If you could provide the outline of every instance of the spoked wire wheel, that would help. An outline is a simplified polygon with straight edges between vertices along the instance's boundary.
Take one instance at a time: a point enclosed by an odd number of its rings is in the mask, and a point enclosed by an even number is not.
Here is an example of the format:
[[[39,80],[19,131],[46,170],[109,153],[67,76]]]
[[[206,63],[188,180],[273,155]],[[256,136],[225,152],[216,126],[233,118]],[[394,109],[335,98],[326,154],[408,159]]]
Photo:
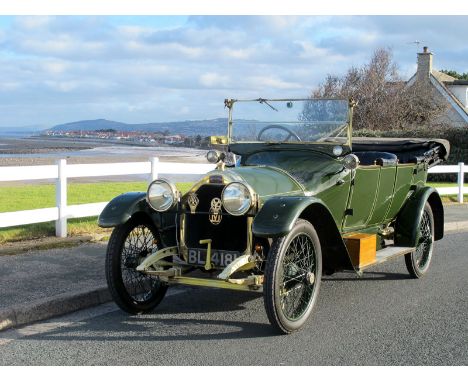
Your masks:
[[[273,326],[283,333],[289,333],[301,328],[311,313],[317,297],[320,286],[322,267],[320,242],[313,226],[307,221],[299,219],[293,229],[287,236],[275,240],[268,255],[267,264],[265,273],[264,300],[268,317]]]
[[[405,255],[405,263],[410,274],[414,277],[418,278],[423,276],[428,270],[432,257],[434,242],[434,222],[432,210],[429,204],[426,202],[419,226],[419,239],[415,251],[409,254]]]
[[[144,312],[151,310],[160,303],[167,290],[167,285],[160,281],[159,277],[147,275],[136,270],[137,266],[154,251],[158,249],[159,238],[156,228],[150,223],[143,219],[135,218],[115,228],[109,241],[106,260],[106,273],[109,289],[117,305],[124,310],[133,314]]]
[[[297,320],[306,312],[312,296],[315,285],[315,275],[316,271],[315,254],[312,240],[306,233],[301,233],[293,238],[287,249],[279,270],[282,281],[282,285],[280,285],[280,291],[281,307],[286,317],[290,320]]]

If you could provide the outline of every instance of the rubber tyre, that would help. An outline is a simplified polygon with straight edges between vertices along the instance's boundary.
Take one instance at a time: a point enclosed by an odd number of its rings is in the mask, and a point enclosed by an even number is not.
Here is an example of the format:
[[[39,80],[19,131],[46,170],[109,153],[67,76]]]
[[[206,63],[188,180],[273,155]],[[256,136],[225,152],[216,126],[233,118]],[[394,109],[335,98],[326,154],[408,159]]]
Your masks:
[[[430,226],[430,247],[429,252],[423,266],[419,266],[417,259],[417,251],[419,247],[423,245],[423,243],[419,243],[416,251],[405,255],[405,263],[408,271],[413,278],[420,278],[424,276],[428,271],[432,258],[434,246],[434,219],[431,207],[430,207],[429,203],[426,202],[420,224],[420,230],[423,223],[424,216],[427,216]]]
[[[289,334],[302,328],[311,314],[316,302],[320,287],[322,271],[322,258],[320,242],[316,231],[311,223],[302,219],[298,219],[290,233],[283,237],[273,240],[271,248],[268,254],[265,271],[265,277],[263,293],[265,309],[270,322],[277,332],[284,334]],[[286,316],[281,307],[280,285],[282,284],[282,264],[285,256],[292,241],[301,234],[307,235],[311,240],[315,254],[315,278],[313,291],[307,307],[298,319],[292,320]]]
[[[167,284],[160,282],[156,289],[151,290],[152,296],[145,301],[137,301],[130,295],[125,286],[122,276],[122,255],[125,242],[130,233],[139,226],[143,226],[150,230],[154,238],[159,238],[156,227],[145,219],[136,217],[131,219],[125,223],[116,227],[112,233],[107,247],[105,268],[108,287],[112,297],[116,304],[123,310],[131,314],[139,314],[153,310],[163,299],[167,291]]]

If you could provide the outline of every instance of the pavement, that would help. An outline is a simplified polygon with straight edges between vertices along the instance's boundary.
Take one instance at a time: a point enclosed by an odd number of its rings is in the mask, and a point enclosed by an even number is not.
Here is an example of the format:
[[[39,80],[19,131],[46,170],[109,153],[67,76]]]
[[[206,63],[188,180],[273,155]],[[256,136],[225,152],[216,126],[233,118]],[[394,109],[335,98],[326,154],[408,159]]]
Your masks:
[[[93,243],[89,242],[75,247],[59,248],[44,250],[34,250],[17,254],[13,254],[11,247],[7,250],[8,255],[0,255],[0,331],[10,328],[29,324],[33,322],[65,314],[111,301],[105,280],[104,265],[106,243]],[[468,205],[453,205],[445,206],[446,233],[468,232]],[[18,246],[20,252],[24,249]]]
[[[23,252],[12,256],[10,247],[7,255],[0,256],[0,330],[25,324],[63,314],[110,301],[110,296],[105,282],[104,264],[106,243],[86,243],[75,247],[61,248]]]
[[[468,224],[468,204],[451,204],[447,205],[444,205],[445,221],[445,233],[460,231],[458,230],[465,230]]]
[[[410,278],[402,258],[382,264],[364,273],[362,278],[351,272],[342,272],[323,277],[317,305],[302,331],[287,336],[274,333],[268,322],[261,293],[199,288],[180,290],[170,288],[166,297],[154,311],[143,315],[131,316],[121,311],[111,302],[44,321],[0,332],[0,365],[268,365],[468,365],[468,258],[466,250],[467,232],[448,234],[443,240],[436,242],[434,255],[429,272],[421,279]],[[439,379],[446,380],[449,369],[445,368]]]

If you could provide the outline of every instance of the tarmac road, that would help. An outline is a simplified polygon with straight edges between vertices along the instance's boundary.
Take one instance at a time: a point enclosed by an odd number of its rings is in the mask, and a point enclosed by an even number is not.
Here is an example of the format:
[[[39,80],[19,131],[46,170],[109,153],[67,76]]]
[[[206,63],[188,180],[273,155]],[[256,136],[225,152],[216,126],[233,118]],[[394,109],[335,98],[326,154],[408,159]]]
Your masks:
[[[273,334],[264,311],[261,294],[205,289],[174,288],[172,292],[152,314],[131,317],[121,312],[111,303],[19,329],[12,329],[0,333],[0,364],[7,365],[273,365],[468,365],[468,272],[467,233],[448,234],[443,241],[436,243],[435,253],[429,274],[421,280],[410,279],[402,258],[369,270],[361,279],[350,273],[339,273],[324,278],[316,308],[306,327],[300,332],[287,336]]]

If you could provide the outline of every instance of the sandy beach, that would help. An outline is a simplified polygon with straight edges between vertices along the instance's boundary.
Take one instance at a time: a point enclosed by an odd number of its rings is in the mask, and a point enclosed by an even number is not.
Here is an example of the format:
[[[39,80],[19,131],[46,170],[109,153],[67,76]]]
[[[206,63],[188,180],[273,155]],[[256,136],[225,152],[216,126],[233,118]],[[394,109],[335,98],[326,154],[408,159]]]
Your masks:
[[[206,150],[179,147],[163,146],[156,147],[152,146],[121,144],[117,142],[110,142],[91,140],[83,140],[61,139],[41,137],[27,138],[0,138],[0,172],[2,166],[27,166],[55,164],[58,159],[66,159],[68,164],[103,163],[139,162],[147,161],[152,157],[159,157],[160,161],[165,162],[208,163],[205,156]],[[82,183],[110,181],[127,181],[146,180],[147,176],[141,175],[127,176],[97,177],[69,179],[70,182],[78,182]],[[194,181],[200,177],[196,175],[174,175],[166,177],[174,181]],[[0,187],[7,186],[34,183],[51,183],[45,179],[37,181],[13,182],[0,182]]]
[[[125,162],[146,161],[151,157],[159,157],[162,161],[179,162],[206,163],[206,150],[195,149],[182,147],[131,145],[127,143],[111,142],[92,140],[63,139],[42,137],[22,138],[0,138],[0,166],[24,166],[53,164],[59,159],[66,158],[68,163],[74,164],[85,163],[112,163]]]

